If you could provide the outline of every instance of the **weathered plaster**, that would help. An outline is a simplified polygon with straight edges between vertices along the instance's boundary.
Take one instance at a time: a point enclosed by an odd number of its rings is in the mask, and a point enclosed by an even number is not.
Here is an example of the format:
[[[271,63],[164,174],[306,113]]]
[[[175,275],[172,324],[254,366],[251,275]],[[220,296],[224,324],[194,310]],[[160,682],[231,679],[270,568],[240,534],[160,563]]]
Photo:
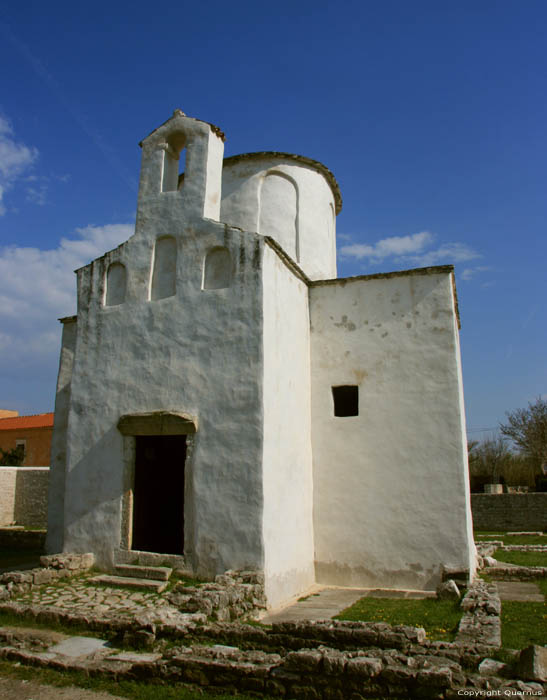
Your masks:
[[[429,274],[343,280],[336,284],[315,285],[310,289],[312,336],[312,434],[314,458],[314,523],[318,582],[335,584],[422,588],[435,587],[442,564],[473,568],[470,510],[468,501],[460,366],[451,272],[430,270]],[[359,416],[334,418],[331,387],[346,384],[359,386]]]
[[[193,504],[188,510],[199,522],[187,522],[185,551],[198,572],[212,574],[230,567],[237,559],[239,568],[262,566],[262,545],[259,533],[262,490],[259,468],[262,447],[261,294],[259,241],[210,221],[186,227],[182,221],[160,222],[157,227],[166,226],[176,235],[179,248],[176,295],[156,301],[146,301],[146,287],[154,238],[142,229],[119,250],[126,260],[129,273],[127,303],[107,308],[100,306],[101,260],[79,272],[78,342],[72,387],[72,405],[67,438],[71,449],[67,479],[69,512],[65,512],[66,527],[65,550],[94,550],[100,563],[110,565],[120,539],[121,525],[120,499],[124,489],[121,468],[123,441],[116,424],[123,414],[165,410],[198,416],[199,426],[192,462],[187,462],[187,489]],[[201,263],[209,246],[226,244],[238,262],[233,285],[225,290],[201,290]],[[85,442],[76,436],[86,434]],[[76,494],[86,492],[85,500]]]
[[[78,271],[78,323],[66,433],[58,433],[59,442],[67,444],[63,515],[51,514],[64,534],[64,551],[95,551],[99,566],[111,566],[122,541],[122,508],[127,488],[124,475],[124,439],[117,427],[121,415],[165,410],[195,416],[200,427],[186,464],[185,553],[189,567],[206,576],[232,568],[263,568],[261,525],[262,499],[262,284],[260,275],[263,239],[197,216],[206,209],[201,188],[193,198],[188,174],[182,192],[160,192],[161,171],[154,168],[156,153],[152,148],[187,126],[183,118],[177,116],[143,142],[143,166],[136,233],[124,244]],[[175,295],[149,302],[154,247],[158,237],[173,236],[177,246]],[[214,246],[227,247],[234,261],[233,285],[225,289],[202,290],[203,257]],[[192,121],[187,141],[209,172],[222,164],[222,154],[210,139],[219,139],[208,126]],[[114,261],[126,265],[127,275],[125,303],[108,307],[103,306],[105,272]],[[202,183],[200,168],[191,174]],[[51,540],[50,550],[56,549],[59,538]]]

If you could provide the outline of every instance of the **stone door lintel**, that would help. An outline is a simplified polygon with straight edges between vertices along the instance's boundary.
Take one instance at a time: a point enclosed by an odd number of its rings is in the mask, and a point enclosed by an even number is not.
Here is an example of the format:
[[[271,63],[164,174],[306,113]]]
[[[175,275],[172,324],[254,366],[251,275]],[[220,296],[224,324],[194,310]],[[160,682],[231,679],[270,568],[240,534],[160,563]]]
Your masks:
[[[148,435],[186,435],[195,433],[197,429],[197,419],[189,414],[169,411],[153,411],[155,412],[128,414],[124,415],[118,421],[117,428],[124,435],[131,436]]]

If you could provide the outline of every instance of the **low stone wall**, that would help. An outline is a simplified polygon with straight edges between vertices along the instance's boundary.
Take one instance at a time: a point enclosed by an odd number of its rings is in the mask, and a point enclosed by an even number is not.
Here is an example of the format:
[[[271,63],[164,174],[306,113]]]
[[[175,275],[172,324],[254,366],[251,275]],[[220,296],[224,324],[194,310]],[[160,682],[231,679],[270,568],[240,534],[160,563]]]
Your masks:
[[[57,607],[7,601],[33,587],[86,570],[93,564],[93,555],[66,554],[41,557],[42,568],[0,576],[0,611],[10,612],[44,623],[77,624],[110,635],[111,643],[105,650],[74,661],[79,671],[118,679],[144,677],[168,684],[181,682],[230,693],[241,691],[300,700],[362,700],[367,697],[452,699],[495,689],[502,696],[522,694],[541,696],[544,689],[539,683],[524,683],[519,679],[544,680],[542,668],[518,670],[514,663],[507,665],[487,658],[499,644],[499,623],[500,603],[495,584],[473,581],[462,603],[464,614],[456,642],[429,641],[423,628],[377,622],[353,622],[329,620],[279,623],[266,627],[230,622],[208,622],[205,613],[173,613],[173,608],[161,606],[132,616],[75,610],[64,612]],[[208,607],[216,619],[224,606],[218,602],[224,596],[234,602],[241,596],[254,606],[261,604],[262,579],[259,572],[228,572],[202,589],[190,589],[187,597],[180,586],[170,594],[180,606]],[[66,670],[72,661],[47,649],[51,643],[38,637],[18,636],[18,628],[0,628],[0,657],[22,663]],[[147,653],[126,652],[113,648],[119,643],[150,649]],[[543,649],[533,647],[534,655]]]
[[[107,677],[115,680],[143,678],[172,686],[178,682],[204,687],[213,692],[223,691],[231,694],[243,691],[258,697],[264,694],[289,700],[361,700],[367,698],[425,698],[451,700],[464,696],[486,696],[490,697],[527,696],[544,697],[544,685],[536,682],[523,683],[520,679],[543,680],[543,674],[537,663],[522,665],[522,669],[494,661],[456,644],[444,643],[416,645],[409,654],[393,649],[368,648],[364,650],[344,651],[332,647],[304,648],[279,654],[256,649],[243,649],[221,645],[207,646],[196,644],[171,647],[148,653],[124,652],[112,644],[84,658],[73,658],[57,654],[48,648],[51,642],[37,633],[24,635],[16,628],[0,628],[0,657],[22,664],[63,670],[74,669],[91,676]],[[520,661],[528,654],[541,654],[542,648],[533,647],[520,654]]]
[[[459,624],[457,638],[458,642],[481,644],[500,648],[501,644],[501,604],[496,585],[476,579],[460,604],[464,612]]]
[[[42,528],[47,526],[47,516],[49,473],[49,467],[14,467],[0,466],[0,526],[16,524],[21,526]]]
[[[202,613],[213,620],[222,622],[255,616],[266,610],[266,599],[264,591],[264,576],[262,572],[252,571],[236,571],[230,570],[221,575],[217,575],[214,582],[202,584],[198,587],[188,587],[181,582],[175,586],[172,592],[167,595],[167,599],[182,612],[195,613]]]
[[[479,530],[501,531],[508,530],[537,530],[542,531],[547,530],[547,493],[520,493],[508,494],[471,494],[471,499],[474,529]]]
[[[0,575],[0,601],[10,599],[13,595],[24,593],[33,587],[61,579],[77,575],[91,568],[94,563],[94,556],[91,552],[84,554],[65,554],[45,555],[40,558],[41,567],[20,571],[11,571]]]

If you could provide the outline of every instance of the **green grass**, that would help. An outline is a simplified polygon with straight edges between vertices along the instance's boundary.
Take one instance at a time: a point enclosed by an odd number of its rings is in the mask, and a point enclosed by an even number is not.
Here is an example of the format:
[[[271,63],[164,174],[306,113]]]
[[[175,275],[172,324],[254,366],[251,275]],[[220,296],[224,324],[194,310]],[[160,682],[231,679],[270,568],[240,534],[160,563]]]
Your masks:
[[[338,615],[335,619],[359,621],[380,621],[395,625],[402,624],[425,628],[428,639],[447,641],[453,641],[462,612],[458,601],[441,601],[430,598],[413,600],[409,599],[384,599],[367,597],[361,599]]]
[[[512,649],[522,649],[534,644],[542,646],[547,644],[547,607],[545,603],[503,601],[501,618],[502,624],[502,647]],[[547,579],[543,578],[530,581],[537,584],[547,603]]]
[[[547,642],[547,609],[545,603],[520,602],[512,601],[503,601],[501,618],[502,626],[502,647],[512,649],[522,649],[534,644],[544,646]]]
[[[521,566],[532,567],[547,567],[547,552],[519,551],[497,549],[492,556],[498,561]]]
[[[19,627],[53,631],[72,636],[82,636],[97,637],[97,632],[92,630],[88,625],[80,625],[76,624],[72,625],[65,624],[58,622],[43,622],[30,617],[7,612],[0,612],[0,627]],[[109,639],[114,638],[114,633],[105,632],[101,632],[101,636],[105,636]]]
[[[499,653],[503,654],[505,649],[523,649],[534,643],[542,646],[547,644],[547,607],[545,603],[509,601],[502,601],[501,623],[502,627],[502,648]],[[518,552],[505,552],[498,549],[495,555],[500,562],[506,554],[508,558],[502,560],[511,563],[523,564],[512,555],[529,554]],[[543,578],[528,581],[537,584],[547,602],[547,579]],[[493,581],[483,569],[480,577],[488,581]],[[507,658],[497,655],[500,660],[507,662]],[[526,566],[534,566],[528,558]]]
[[[179,684],[162,685],[158,682],[152,682],[132,681],[123,679],[116,681],[96,676],[90,677],[83,673],[70,671],[56,672],[49,669],[38,669],[19,666],[15,666],[5,661],[0,661],[0,676],[4,677],[31,681],[57,687],[63,687],[74,686],[98,692],[104,692],[134,700],[232,700],[236,697],[240,700],[251,700],[251,696],[245,695],[217,694]],[[271,700],[271,696],[261,695],[266,700]]]

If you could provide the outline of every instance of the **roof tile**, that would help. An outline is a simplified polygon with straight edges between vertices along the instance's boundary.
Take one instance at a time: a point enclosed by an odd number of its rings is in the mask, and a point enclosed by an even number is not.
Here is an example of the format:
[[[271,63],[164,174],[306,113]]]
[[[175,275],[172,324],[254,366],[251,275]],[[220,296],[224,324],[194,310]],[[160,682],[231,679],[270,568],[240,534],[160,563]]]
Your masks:
[[[46,413],[27,416],[22,416],[0,419],[0,430],[17,430],[33,428],[53,427],[54,413]]]

